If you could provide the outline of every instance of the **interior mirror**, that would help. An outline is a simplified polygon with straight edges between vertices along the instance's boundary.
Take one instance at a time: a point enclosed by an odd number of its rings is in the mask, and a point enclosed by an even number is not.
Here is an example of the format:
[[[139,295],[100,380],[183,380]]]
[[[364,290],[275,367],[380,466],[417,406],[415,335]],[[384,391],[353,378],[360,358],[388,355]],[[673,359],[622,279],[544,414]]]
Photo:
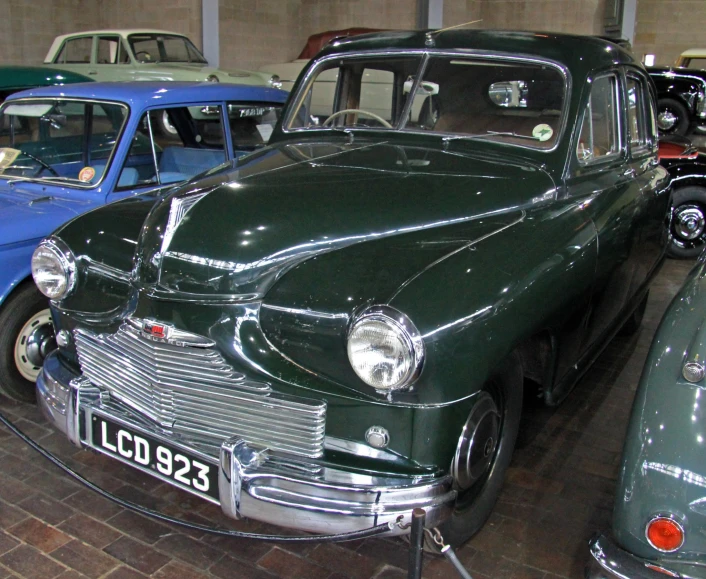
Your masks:
[[[502,81],[491,84],[488,90],[488,95],[491,101],[497,106],[509,108],[527,108],[527,83],[524,81]]]

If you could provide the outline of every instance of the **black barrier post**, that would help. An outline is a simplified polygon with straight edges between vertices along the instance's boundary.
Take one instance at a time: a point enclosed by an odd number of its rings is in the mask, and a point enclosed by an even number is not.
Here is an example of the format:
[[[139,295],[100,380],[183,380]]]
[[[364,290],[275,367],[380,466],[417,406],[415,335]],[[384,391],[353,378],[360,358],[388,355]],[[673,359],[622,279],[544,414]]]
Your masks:
[[[414,508],[412,514],[409,558],[408,579],[421,579],[422,571],[424,531],[426,512],[423,508]]]

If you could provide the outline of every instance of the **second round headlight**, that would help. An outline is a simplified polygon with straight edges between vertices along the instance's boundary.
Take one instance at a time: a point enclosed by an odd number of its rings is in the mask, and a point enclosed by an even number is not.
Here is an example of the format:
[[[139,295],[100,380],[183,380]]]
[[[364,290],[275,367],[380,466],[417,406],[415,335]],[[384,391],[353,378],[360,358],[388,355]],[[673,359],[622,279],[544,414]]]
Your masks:
[[[348,357],[354,371],[365,383],[379,391],[389,391],[401,389],[410,385],[419,374],[423,362],[424,352],[423,340],[416,329],[406,316],[388,306],[376,306],[363,313],[352,325],[348,337],[347,349]]]
[[[76,277],[76,267],[73,255],[60,239],[49,239],[41,242],[33,253],[31,266],[33,278],[39,290],[47,297],[54,300],[59,300],[68,295],[75,285]]]

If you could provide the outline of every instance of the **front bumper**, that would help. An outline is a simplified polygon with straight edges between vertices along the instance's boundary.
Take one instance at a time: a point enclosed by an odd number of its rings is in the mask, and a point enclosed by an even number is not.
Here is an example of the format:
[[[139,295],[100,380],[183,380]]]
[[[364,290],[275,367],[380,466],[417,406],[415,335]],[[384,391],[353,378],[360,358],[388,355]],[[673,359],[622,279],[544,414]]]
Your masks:
[[[682,578],[703,577],[706,569],[685,563],[680,562],[675,565],[646,560],[635,556],[619,547],[612,541],[603,535],[598,535],[589,542],[590,556],[585,572],[585,579],[610,579],[614,578],[627,579],[663,579],[670,576]]]
[[[187,451],[218,468],[218,496],[207,496],[191,488],[182,487],[172,480],[165,479],[186,491],[219,504],[226,515],[237,519],[243,517],[309,532],[330,534],[356,531],[387,523],[410,523],[413,508],[426,509],[426,525],[433,528],[449,516],[456,496],[449,476],[424,477],[374,476],[319,460],[300,458],[250,447],[243,439],[235,438],[224,440],[216,453],[208,451],[186,438],[174,439],[160,429],[62,365],[55,352],[47,358],[37,382],[37,396],[40,407],[51,424],[67,436],[74,445],[105,451],[92,443],[91,419],[95,417],[112,421],[133,432]],[[160,476],[154,470],[106,452],[110,456],[155,476]],[[406,532],[397,525],[391,525],[390,535]]]

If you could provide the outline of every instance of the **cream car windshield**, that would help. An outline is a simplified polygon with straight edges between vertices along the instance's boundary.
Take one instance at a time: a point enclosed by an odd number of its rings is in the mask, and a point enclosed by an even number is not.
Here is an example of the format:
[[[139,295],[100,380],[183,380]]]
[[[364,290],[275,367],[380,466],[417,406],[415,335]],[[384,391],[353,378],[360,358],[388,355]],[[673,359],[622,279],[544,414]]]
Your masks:
[[[417,79],[421,56],[336,59],[318,69],[298,102],[288,123],[288,129],[351,129],[402,130],[498,141],[510,144],[547,149],[554,147],[561,128],[565,98],[565,79],[558,67],[516,60],[441,55],[429,57],[422,79]]]
[[[119,104],[57,100],[7,102],[0,108],[0,179],[40,180],[80,184],[84,186],[95,185],[100,181],[111,158],[128,113],[127,107]]]

